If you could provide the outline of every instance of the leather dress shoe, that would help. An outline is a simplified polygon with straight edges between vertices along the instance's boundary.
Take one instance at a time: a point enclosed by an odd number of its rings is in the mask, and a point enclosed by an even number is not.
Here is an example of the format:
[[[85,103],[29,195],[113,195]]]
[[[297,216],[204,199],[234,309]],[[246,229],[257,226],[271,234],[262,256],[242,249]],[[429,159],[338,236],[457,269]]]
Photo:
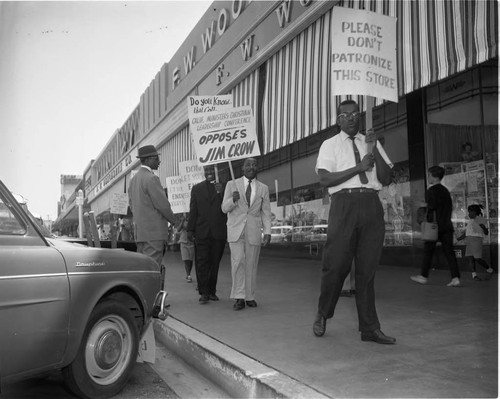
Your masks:
[[[245,303],[244,299],[237,299],[233,306],[233,309],[237,311],[245,308]]]
[[[394,344],[396,341],[396,339],[392,337],[386,336],[380,329],[376,329],[376,330],[368,332],[362,332],[361,335],[361,340],[364,341],[372,341],[381,344]]]
[[[209,300],[214,301],[219,301],[219,297],[217,295],[213,294],[212,294],[208,296],[209,298]]]
[[[318,313],[314,322],[313,326],[313,330],[314,334],[318,337],[320,337],[324,335],[326,330],[326,318],[322,316],[322,315]]]
[[[250,301],[246,301],[246,305],[249,307],[257,307],[257,304],[255,300],[248,300]]]
[[[199,299],[200,304],[205,304],[209,302],[209,296],[207,295],[201,295],[201,297]]]

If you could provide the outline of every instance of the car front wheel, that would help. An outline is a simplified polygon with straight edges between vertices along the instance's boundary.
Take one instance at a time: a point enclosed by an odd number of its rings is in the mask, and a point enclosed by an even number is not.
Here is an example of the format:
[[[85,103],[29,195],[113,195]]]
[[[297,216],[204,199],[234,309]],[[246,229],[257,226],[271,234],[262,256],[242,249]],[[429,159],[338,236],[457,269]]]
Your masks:
[[[117,394],[125,385],[136,360],[139,337],[133,316],[128,308],[114,300],[108,300],[98,304],[92,312],[85,330],[78,353],[73,363],[62,370],[67,387],[79,397],[96,399],[107,398]]]

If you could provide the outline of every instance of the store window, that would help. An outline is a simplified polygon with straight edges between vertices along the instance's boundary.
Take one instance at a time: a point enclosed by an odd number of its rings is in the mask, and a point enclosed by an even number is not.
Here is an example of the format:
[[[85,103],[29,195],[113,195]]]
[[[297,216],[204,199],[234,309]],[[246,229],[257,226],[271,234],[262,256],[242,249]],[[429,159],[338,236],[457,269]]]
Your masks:
[[[468,219],[467,209],[469,205],[477,204],[483,207],[483,215],[489,222],[490,233],[484,239],[484,244],[494,243],[498,241],[498,126],[497,118],[498,96],[498,85],[496,81],[497,70],[486,65],[459,75],[434,86],[427,91],[428,121],[425,132],[427,168],[433,165],[439,165],[445,168],[446,173],[442,183],[451,193],[453,204],[452,220],[455,230],[455,244],[460,244],[456,239],[465,229]]]
[[[321,187],[315,169],[317,155],[322,142],[337,133],[337,128],[333,127],[274,152],[264,156],[262,161],[264,168],[270,168],[258,174],[259,178],[269,186],[273,219],[272,224],[278,232],[282,226],[286,229],[286,234],[276,235],[272,243],[288,244],[293,243],[326,242],[326,230],[328,223],[330,201],[328,190]],[[399,104],[386,104],[376,108],[374,114],[374,129],[381,134],[380,142],[394,165],[393,183],[381,190],[380,197],[384,207],[384,217],[386,224],[385,246],[411,246],[413,237],[412,232],[408,145],[406,123],[406,104],[403,99]]]

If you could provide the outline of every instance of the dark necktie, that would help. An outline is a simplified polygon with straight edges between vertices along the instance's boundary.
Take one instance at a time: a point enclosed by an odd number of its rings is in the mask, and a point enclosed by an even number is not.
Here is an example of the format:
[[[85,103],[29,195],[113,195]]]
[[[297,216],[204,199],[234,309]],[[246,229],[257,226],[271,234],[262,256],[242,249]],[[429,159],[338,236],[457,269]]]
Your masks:
[[[250,206],[251,192],[251,181],[249,178],[245,194],[246,198],[246,200],[249,206]]]
[[[349,136],[349,137],[352,141],[356,164],[362,163],[361,162],[361,160],[359,152],[354,140],[355,140],[355,136]],[[359,175],[360,180],[362,184],[366,184],[368,183],[368,179],[365,173],[366,172],[360,172]]]

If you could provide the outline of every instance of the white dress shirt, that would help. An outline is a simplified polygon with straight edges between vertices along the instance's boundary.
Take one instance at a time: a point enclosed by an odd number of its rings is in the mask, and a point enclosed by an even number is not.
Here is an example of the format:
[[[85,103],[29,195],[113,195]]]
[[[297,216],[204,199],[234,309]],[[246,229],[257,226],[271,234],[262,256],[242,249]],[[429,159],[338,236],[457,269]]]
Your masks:
[[[250,204],[248,205],[252,204],[255,198],[256,187],[255,182],[255,177],[251,182],[251,191]],[[249,179],[244,176],[244,181],[245,193],[248,186]]]
[[[329,172],[340,172],[356,166],[356,164],[352,141],[347,133],[342,132],[323,142],[320,148],[315,169],[317,174],[319,169],[323,169]],[[372,169],[365,172],[368,179],[368,183],[362,184],[359,177],[359,174],[338,185],[328,188],[329,195],[346,188],[355,188],[364,187],[374,189],[378,191],[382,188],[382,184],[378,181],[376,173],[375,165]],[[367,153],[367,145],[364,135],[357,133],[354,141],[358,149],[361,161]],[[392,167],[393,166],[380,143],[377,143],[377,147],[380,154],[387,164]]]

